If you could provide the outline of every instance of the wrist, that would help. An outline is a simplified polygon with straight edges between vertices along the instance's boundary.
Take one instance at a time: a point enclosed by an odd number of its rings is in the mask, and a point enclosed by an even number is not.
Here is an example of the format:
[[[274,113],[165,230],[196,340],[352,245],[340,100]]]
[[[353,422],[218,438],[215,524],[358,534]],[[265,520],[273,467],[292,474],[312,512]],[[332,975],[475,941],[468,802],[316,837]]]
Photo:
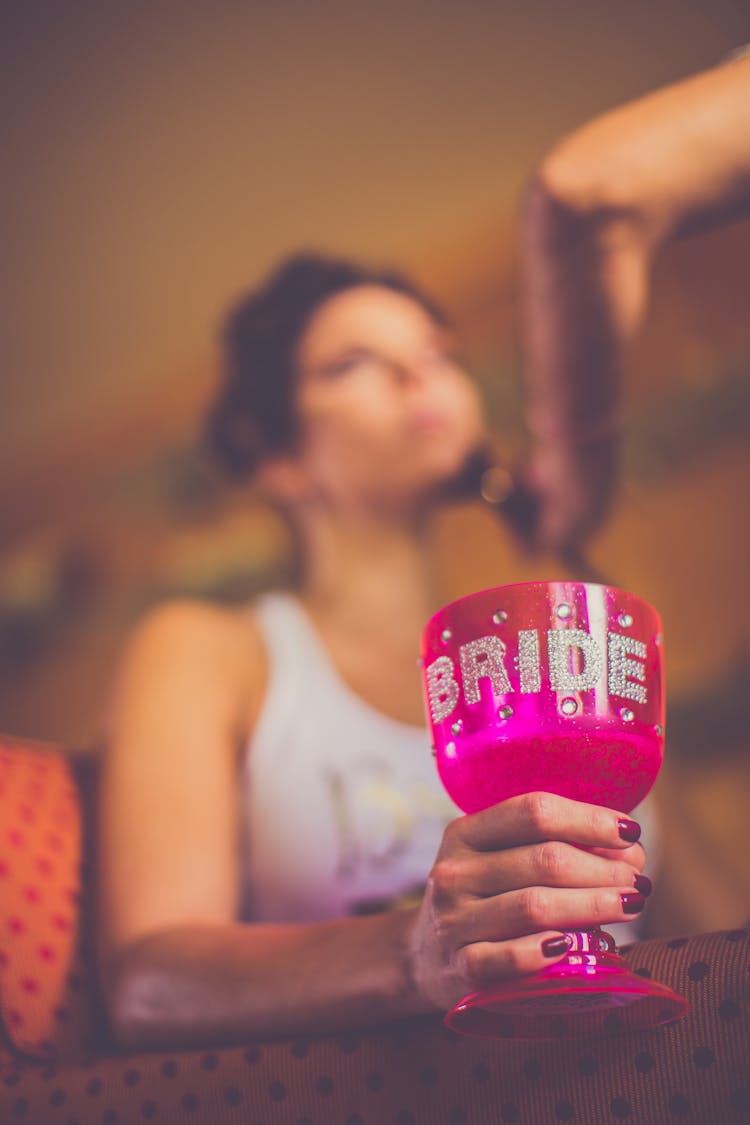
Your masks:
[[[413,1014],[425,1014],[444,1012],[445,1008],[441,1006],[430,997],[429,981],[425,977],[425,959],[420,938],[421,931],[419,923],[422,907],[415,907],[410,909],[396,912],[401,916],[399,920],[399,941],[401,974],[406,1002]]]

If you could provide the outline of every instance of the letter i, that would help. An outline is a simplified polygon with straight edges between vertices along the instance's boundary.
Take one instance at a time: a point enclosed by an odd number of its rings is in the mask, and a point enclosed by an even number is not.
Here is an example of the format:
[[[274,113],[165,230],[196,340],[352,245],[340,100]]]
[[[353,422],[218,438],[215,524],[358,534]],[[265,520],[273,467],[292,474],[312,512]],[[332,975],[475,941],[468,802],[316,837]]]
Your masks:
[[[536,630],[523,630],[518,632],[519,654],[520,688],[522,693],[535,693],[541,691],[540,659],[538,634]]]

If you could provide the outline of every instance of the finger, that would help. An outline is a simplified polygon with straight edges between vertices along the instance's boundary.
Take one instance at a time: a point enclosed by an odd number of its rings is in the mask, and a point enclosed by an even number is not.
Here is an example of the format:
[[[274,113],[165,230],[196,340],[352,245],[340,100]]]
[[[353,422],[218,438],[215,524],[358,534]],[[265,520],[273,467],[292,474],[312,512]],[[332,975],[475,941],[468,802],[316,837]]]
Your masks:
[[[645,896],[634,889],[632,883],[618,888],[566,889],[535,886],[490,898],[472,901],[470,909],[456,911],[451,921],[452,939],[456,946],[483,941],[505,940],[551,928],[562,930],[581,929],[633,920],[645,906]]]
[[[472,849],[484,851],[554,840],[601,848],[624,850],[636,842],[640,834],[640,826],[634,821],[617,811],[544,792],[533,792],[514,797],[479,812],[461,817],[451,823],[448,844],[453,836]]]
[[[560,841],[546,841],[540,844],[508,849],[497,852],[476,853],[461,864],[461,882],[451,878],[452,890],[483,897],[488,897],[530,886],[581,888],[635,886],[635,879],[641,869],[620,858],[619,854],[613,851],[608,855],[597,855]],[[433,874],[436,884],[441,885],[439,862]]]
[[[569,951],[569,941],[563,933],[555,930],[546,930],[541,932],[505,941],[480,941],[464,947],[458,952],[456,959],[459,970],[469,986],[478,989],[493,981],[516,978],[539,970],[561,960]]]
[[[646,853],[640,842],[623,850],[600,848],[593,848],[589,854],[597,855],[605,859],[611,859],[617,861],[624,861],[639,871],[643,871],[646,864]]]

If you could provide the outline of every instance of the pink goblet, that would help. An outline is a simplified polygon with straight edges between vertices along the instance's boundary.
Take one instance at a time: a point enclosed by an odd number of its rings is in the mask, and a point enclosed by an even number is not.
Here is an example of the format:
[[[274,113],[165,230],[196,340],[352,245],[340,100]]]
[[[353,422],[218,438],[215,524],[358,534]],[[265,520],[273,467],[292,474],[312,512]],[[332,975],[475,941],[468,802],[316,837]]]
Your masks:
[[[426,708],[440,777],[449,795],[465,813],[472,813],[519,794],[541,790],[629,813],[651,789],[662,763],[664,719],[662,632],[659,615],[646,601],[613,587],[594,583],[553,581],[522,583],[484,590],[447,605],[430,619],[423,633],[422,656]],[[686,1015],[688,1003],[666,986],[634,974],[616,953],[613,938],[597,927],[570,932],[572,946],[564,958],[543,970],[465,997],[445,1016],[447,1025],[466,1034],[497,1038],[580,1037],[653,1027]]]

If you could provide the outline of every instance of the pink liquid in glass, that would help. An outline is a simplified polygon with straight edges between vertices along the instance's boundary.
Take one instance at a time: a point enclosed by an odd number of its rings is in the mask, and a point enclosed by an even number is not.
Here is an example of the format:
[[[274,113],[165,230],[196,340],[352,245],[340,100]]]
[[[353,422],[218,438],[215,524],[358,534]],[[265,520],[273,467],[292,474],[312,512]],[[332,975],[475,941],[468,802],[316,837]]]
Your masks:
[[[437,756],[437,766],[442,783],[453,800],[466,813],[476,812],[511,797],[534,791],[546,791],[583,802],[606,805],[622,812],[630,812],[649,792],[662,764],[663,740],[654,732],[644,729],[629,732],[596,725],[596,716],[591,716],[591,726],[580,726],[563,731],[525,732],[488,728],[463,736],[457,745],[449,743]]]

